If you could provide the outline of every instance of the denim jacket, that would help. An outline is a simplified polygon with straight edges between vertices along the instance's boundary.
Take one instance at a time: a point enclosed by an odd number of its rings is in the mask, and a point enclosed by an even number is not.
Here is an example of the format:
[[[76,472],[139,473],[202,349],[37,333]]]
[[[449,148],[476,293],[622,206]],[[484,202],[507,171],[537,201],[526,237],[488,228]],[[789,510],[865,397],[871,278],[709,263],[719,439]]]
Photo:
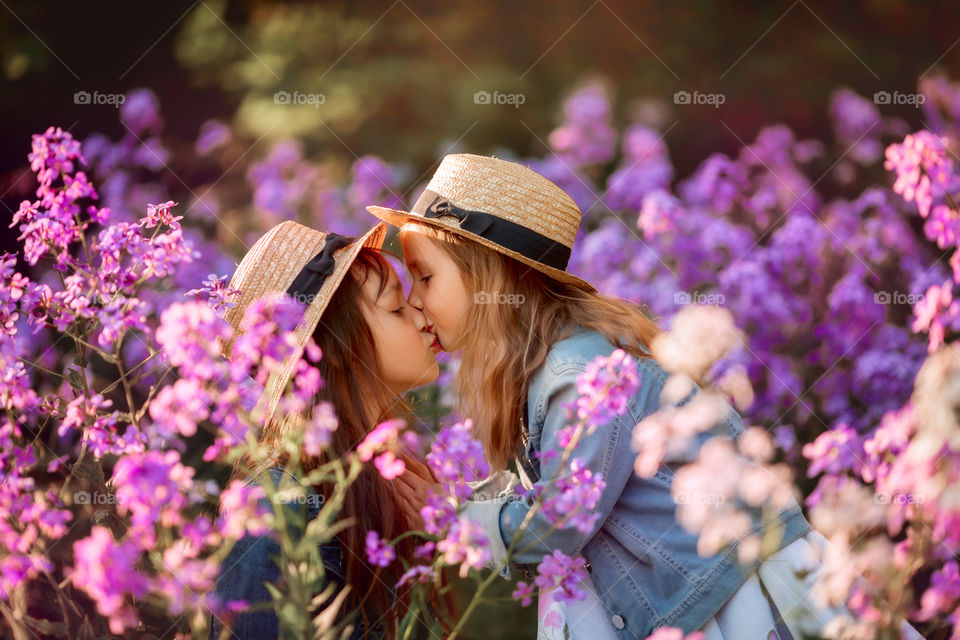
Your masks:
[[[215,592],[222,603],[234,600],[246,600],[250,605],[273,601],[264,583],[276,583],[279,577],[279,569],[274,559],[280,555],[280,547],[270,535],[254,536],[247,534],[234,545],[222,564],[216,581]],[[279,637],[279,624],[275,611],[271,608],[266,610],[236,614],[229,640],[267,640]],[[320,553],[327,579],[331,579],[341,586],[345,583],[345,575],[340,544],[335,540],[320,546]],[[317,516],[321,508],[320,501],[315,491],[310,487],[307,493],[308,521]],[[278,467],[271,467],[269,471],[274,484],[278,487],[284,472]],[[221,621],[214,616],[210,639],[218,639],[222,628]],[[357,640],[364,637],[363,625],[358,621],[350,639]],[[268,499],[264,498],[260,501],[269,507]],[[293,508],[297,508],[297,503],[286,503]]]
[[[660,407],[659,399],[667,374],[654,359],[637,359],[641,385],[628,403],[627,412],[580,440],[574,453],[594,474],[601,473],[607,485],[595,510],[600,514],[592,532],[583,533],[572,526],[547,533],[551,523],[541,513],[536,514],[522,535],[514,561],[521,565],[535,563],[555,549],[582,556],[605,611],[619,639],[643,640],[660,626],[680,627],[686,634],[701,629],[720,609],[760,563],[738,565],[736,541],[714,556],[702,557],[697,552],[697,536],[684,530],[675,517],[676,504],[670,493],[675,468],[694,460],[700,445],[714,435],[725,433],[736,439],[746,428],[733,407],[715,429],[702,434],[683,455],[666,458],[654,476],[647,479],[634,474],[635,451],[631,450],[632,427]],[[558,434],[569,422],[565,406],[577,399],[576,377],[598,356],[608,356],[616,349],[602,334],[581,327],[552,346],[543,365],[532,375],[527,388],[527,439],[518,463],[538,486],[548,480],[555,471],[559,456],[538,457],[540,452],[559,450]],[[812,529],[795,500],[774,514],[754,513],[750,534],[761,533],[773,524],[782,529],[780,549]],[[500,506],[499,523],[502,540],[509,544],[530,507],[526,502],[513,500]],[[678,406],[684,405],[701,390],[697,386]]]

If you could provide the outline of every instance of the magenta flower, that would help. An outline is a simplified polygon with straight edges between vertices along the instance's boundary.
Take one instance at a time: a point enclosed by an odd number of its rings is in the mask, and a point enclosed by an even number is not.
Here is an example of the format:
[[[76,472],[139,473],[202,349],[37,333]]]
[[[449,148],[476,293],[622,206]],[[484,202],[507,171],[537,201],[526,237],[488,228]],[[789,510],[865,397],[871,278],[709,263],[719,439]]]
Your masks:
[[[405,464],[402,459],[396,456],[399,452],[400,432],[405,422],[401,419],[393,419],[378,424],[356,448],[361,461],[367,462],[374,458],[374,465],[385,479],[390,480],[402,474],[405,469]]]
[[[424,565],[414,565],[402,575],[396,585],[397,588],[400,588],[407,584],[414,583],[428,583],[434,579],[435,573],[432,567]]]
[[[338,420],[332,404],[324,401],[316,405],[310,419],[304,427],[304,437],[303,446],[306,454],[312,456],[319,456],[323,448],[327,446],[332,440],[332,435],[338,427]]]
[[[185,437],[193,436],[196,432],[198,423],[209,418],[209,405],[211,401],[211,397],[202,384],[197,379],[183,378],[178,380],[172,385],[163,388],[149,405],[149,414],[165,433],[174,433],[178,432]]]
[[[516,588],[512,594],[512,598],[521,602],[522,607],[530,606],[535,588],[533,584],[529,584],[523,581],[518,581]]]
[[[832,430],[822,433],[814,442],[804,445],[802,453],[811,463],[808,469],[808,477],[813,477],[824,471],[832,476],[850,470],[855,470],[858,474],[862,457],[862,444],[858,433],[845,423],[841,423]]]
[[[465,578],[470,569],[481,570],[485,564],[493,559],[489,546],[489,542],[481,526],[466,518],[457,518],[451,526],[445,538],[437,543],[437,550],[442,556],[445,563],[449,565],[460,564],[459,576]]]
[[[960,320],[960,301],[952,299],[953,281],[947,280],[941,285],[931,285],[921,300],[914,305],[915,318],[910,328],[915,332],[929,332],[928,352],[933,353],[943,342],[947,328],[955,328]]]
[[[139,553],[137,545],[131,541],[115,542],[108,528],[100,526],[94,526],[89,537],[74,542],[74,567],[72,575],[73,584],[87,592],[96,605],[99,612],[109,618],[111,633],[120,634],[126,629],[135,627],[139,620],[135,610],[126,603],[127,595],[137,599],[142,598],[149,591],[149,583],[146,577],[140,574],[136,567]]]
[[[220,276],[210,273],[203,282],[203,287],[192,289],[186,292],[184,295],[193,295],[199,300],[202,296],[206,296],[208,304],[217,312],[221,313],[234,306],[241,293],[239,289],[229,287],[229,276],[226,275]]]
[[[129,454],[119,458],[114,468],[113,479],[116,489],[117,511],[122,515],[130,515],[131,526],[130,535],[137,537],[144,549],[152,549],[156,542],[155,526],[161,523],[168,526],[181,524],[183,519],[182,511],[190,502],[187,493],[192,490],[194,469],[180,463],[180,455],[175,449],[163,452],[155,451]]]
[[[426,505],[420,509],[420,515],[424,522],[424,528],[427,533],[434,535],[443,535],[443,532],[455,522],[457,510],[454,497],[436,494],[433,490],[429,490]]]
[[[365,542],[366,552],[368,560],[371,564],[382,567],[388,566],[396,557],[396,553],[392,546],[386,541],[380,538],[379,534],[376,531],[372,530],[367,533]]]
[[[454,485],[462,485],[462,483],[481,479],[489,475],[490,469],[484,455],[482,443],[472,438],[472,421],[468,419],[462,422],[458,422],[450,427],[442,429],[431,444],[427,460],[439,482]]]
[[[147,215],[139,221],[142,227],[149,229],[159,226],[168,226],[175,230],[180,228],[179,222],[184,216],[174,216],[170,213],[170,209],[179,204],[173,201],[168,201],[164,203],[156,205],[152,204],[148,204],[146,209]]]
[[[579,584],[589,579],[584,568],[584,559],[579,556],[571,557],[556,549],[551,555],[546,555],[537,567],[538,575],[535,580],[535,584],[542,592],[557,591],[553,595],[554,599],[560,602],[570,602],[584,599],[587,594]]]
[[[641,382],[635,360],[620,349],[616,349],[609,357],[600,356],[593,361],[577,379],[577,389],[580,396],[576,402],[577,417],[591,427],[608,424],[614,417],[621,415],[626,411],[627,403],[640,387]]]
[[[923,130],[907,136],[902,143],[890,145],[886,150],[884,168],[896,172],[897,178],[892,190],[902,195],[906,201],[915,201],[922,217],[926,218],[935,199],[941,196],[944,191],[956,189],[957,184],[953,161],[949,156],[943,138],[929,131]]]
[[[271,512],[266,502],[263,487],[253,484],[247,484],[239,480],[233,480],[223,491],[220,496],[220,514],[217,524],[217,529],[224,538],[238,540],[248,533],[252,535],[262,535],[268,533],[270,529],[266,522],[265,517]]]
[[[221,375],[223,364],[217,355],[220,341],[227,340],[231,333],[230,325],[216,314],[207,304],[195,302],[173,304],[163,312],[156,334],[156,340],[163,349],[171,365],[179,367],[181,375],[206,381],[213,380]]]
[[[594,475],[591,470],[584,468],[581,459],[571,459],[570,464],[570,472],[558,478],[556,482],[548,487],[542,506],[544,515],[552,522],[575,528],[586,534],[592,533],[599,514],[594,511],[599,502],[606,484],[601,474]]]

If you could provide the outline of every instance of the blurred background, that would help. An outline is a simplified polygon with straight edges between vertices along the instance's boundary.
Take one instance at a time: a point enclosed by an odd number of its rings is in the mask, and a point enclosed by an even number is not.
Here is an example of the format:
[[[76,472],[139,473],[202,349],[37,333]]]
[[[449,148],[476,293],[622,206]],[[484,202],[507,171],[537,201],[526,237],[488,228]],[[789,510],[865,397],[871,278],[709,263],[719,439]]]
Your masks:
[[[960,4],[946,0],[803,1],[763,2],[585,0],[581,2],[466,1],[300,2],[201,0],[194,2],[0,2],[0,202],[5,222],[0,233],[0,251],[16,251],[18,234],[7,226],[22,199],[32,199],[36,184],[27,159],[32,135],[58,125],[83,142],[89,170],[115,219],[139,219],[147,204],[174,200],[203,257],[175,275],[177,300],[209,273],[230,274],[236,261],[265,229],[290,217],[324,230],[356,234],[372,224],[365,205],[410,206],[444,153],[465,152],[525,160],[572,193],[586,214],[585,227],[598,233],[592,253],[573,263],[596,282],[623,265],[596,266],[604,243],[604,219],[633,216],[626,226],[639,238],[636,219],[643,196],[702,170],[711,153],[735,157],[772,125],[783,124],[793,137],[768,146],[790,148],[799,161],[827,155],[813,164],[808,181],[792,182],[790,169],[765,156],[761,163],[806,196],[816,186],[814,209],[834,198],[855,198],[866,182],[890,182],[880,163],[884,146],[919,128],[941,129],[940,115],[960,116],[960,92],[948,79],[960,77]],[[807,441],[846,415],[818,388],[809,411],[784,392],[764,405],[767,421],[793,424],[780,446]],[[885,402],[862,396],[848,403],[868,423],[905,400],[925,348],[921,341],[904,339],[895,390],[874,390]],[[535,613],[510,601],[506,582],[469,637],[531,637]],[[791,363],[805,362],[794,396],[817,385],[855,341],[836,343],[820,367],[808,360],[808,346],[795,343]],[[643,301],[652,299],[655,287],[633,290],[611,276],[600,289]],[[760,244],[777,228],[778,217],[753,225]],[[909,307],[887,308],[890,322],[903,326]],[[425,391],[430,406],[445,406],[440,390]],[[877,336],[877,349],[888,348],[888,335]],[[791,141],[825,141],[803,147]],[[803,467],[795,449],[791,463]],[[922,222],[910,222],[919,237]]]
[[[325,178],[339,182],[359,158],[374,155],[401,169],[391,180],[405,198],[444,153],[454,151],[524,156],[546,153],[548,134],[561,118],[562,99],[585,82],[604,83],[611,98],[615,123],[642,121],[660,126],[677,175],[688,175],[708,152],[736,150],[766,124],[782,122],[803,138],[829,131],[827,106],[832,92],[843,85],[869,97],[878,91],[915,91],[920,76],[960,66],[958,4],[944,0],[919,3],[899,0],[844,2],[589,1],[540,3],[505,1],[288,2],[207,0],[147,4],[107,1],[89,4],[5,0],[0,8],[0,199],[9,214],[34,189],[27,170],[28,135],[58,124],[82,140],[97,132],[115,140],[130,135],[131,124],[119,121],[116,96],[147,87],[156,97],[163,122],[136,134],[143,140],[157,138],[157,157],[147,154],[176,200],[185,202],[216,182],[216,213],[225,220],[254,198],[245,173],[279,141],[294,138],[298,153],[322,167]],[[230,140],[216,157],[196,153],[195,142],[211,118],[228,128]],[[724,95],[723,104],[678,110],[672,98],[679,91]],[[919,128],[919,110],[904,103],[889,109]],[[475,101],[476,92],[500,93],[488,103]],[[276,92],[290,93],[290,103],[275,102]]]

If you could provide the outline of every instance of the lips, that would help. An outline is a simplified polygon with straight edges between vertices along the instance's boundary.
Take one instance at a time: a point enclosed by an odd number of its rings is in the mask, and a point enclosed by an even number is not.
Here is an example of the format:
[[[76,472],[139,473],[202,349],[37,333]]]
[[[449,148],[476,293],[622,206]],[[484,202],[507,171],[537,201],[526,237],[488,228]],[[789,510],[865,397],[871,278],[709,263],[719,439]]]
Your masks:
[[[430,348],[436,352],[443,351],[443,347],[437,335],[434,331],[434,325],[429,325],[425,330],[432,335],[434,339],[430,346]]]

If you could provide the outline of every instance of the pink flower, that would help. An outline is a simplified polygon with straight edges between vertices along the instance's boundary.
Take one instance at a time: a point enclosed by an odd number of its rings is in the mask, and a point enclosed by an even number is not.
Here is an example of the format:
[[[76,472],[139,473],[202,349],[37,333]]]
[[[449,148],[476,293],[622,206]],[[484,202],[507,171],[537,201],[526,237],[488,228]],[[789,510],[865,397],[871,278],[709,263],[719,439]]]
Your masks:
[[[563,619],[557,610],[551,609],[542,619],[543,626],[549,629],[559,629],[563,624]]]
[[[586,593],[580,585],[589,579],[584,568],[584,559],[579,556],[571,557],[556,549],[551,555],[546,555],[537,567],[538,575],[535,581],[536,586],[540,588],[541,592],[553,592],[553,598],[559,602],[571,602],[585,599]]]
[[[529,606],[531,604],[532,598],[535,588],[533,584],[529,584],[523,581],[519,581],[514,592],[512,594],[513,599],[520,601],[523,607]]]
[[[606,425],[615,417],[621,415],[626,411],[627,403],[640,387],[641,382],[635,360],[620,349],[616,349],[607,357],[599,356],[577,378],[577,389],[580,396],[576,402],[577,417],[588,426]]]
[[[130,541],[116,542],[107,528],[100,526],[94,526],[89,537],[74,542],[74,557],[73,584],[87,593],[96,604],[98,611],[109,619],[111,633],[120,634],[126,629],[135,627],[139,621],[135,610],[126,604],[128,594],[136,599],[142,598],[149,589],[149,581],[137,571],[138,546]]]
[[[452,525],[446,537],[437,544],[437,551],[443,555],[444,562],[449,565],[461,564],[459,572],[460,577],[466,577],[470,569],[481,570],[484,564],[492,559],[488,540],[481,527],[469,519],[459,517]]]
[[[252,535],[261,535],[270,531],[270,527],[266,524],[265,517],[269,512],[269,508],[266,503],[261,502],[265,496],[263,488],[253,484],[247,484],[240,480],[234,479],[220,495],[220,516],[218,522],[218,530],[224,538],[237,540],[243,537],[248,532]]]
[[[405,462],[396,455],[399,451],[400,431],[405,425],[403,419],[393,419],[378,424],[364,439],[356,448],[361,461],[368,462],[376,456],[374,465],[385,479],[390,480],[402,474],[405,470]]]

